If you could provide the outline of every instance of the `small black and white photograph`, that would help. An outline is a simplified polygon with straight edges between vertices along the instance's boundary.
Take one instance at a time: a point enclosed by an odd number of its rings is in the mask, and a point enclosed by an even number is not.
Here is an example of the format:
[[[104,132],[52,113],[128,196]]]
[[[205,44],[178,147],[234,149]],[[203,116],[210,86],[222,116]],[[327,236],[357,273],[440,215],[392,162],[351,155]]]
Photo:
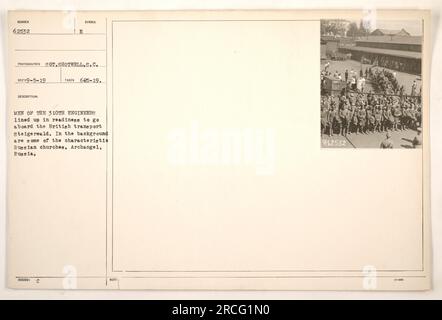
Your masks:
[[[421,20],[399,21],[376,21],[375,26],[367,21],[338,20],[321,20],[321,35],[320,39],[321,49],[320,65],[321,101],[321,147],[326,148],[379,148],[383,149],[414,148],[422,148],[422,59],[423,25]]]

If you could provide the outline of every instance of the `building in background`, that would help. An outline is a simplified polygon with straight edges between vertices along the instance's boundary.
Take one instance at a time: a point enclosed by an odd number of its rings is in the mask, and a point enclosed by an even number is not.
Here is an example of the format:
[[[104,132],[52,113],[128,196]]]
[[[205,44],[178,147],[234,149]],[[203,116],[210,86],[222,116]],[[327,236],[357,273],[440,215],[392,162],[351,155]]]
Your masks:
[[[384,35],[391,36],[410,36],[410,32],[409,34],[405,29],[397,30],[379,29],[375,29],[371,34],[371,35],[376,36],[386,36]]]
[[[354,46],[339,46],[339,52],[346,54],[351,54],[351,59],[358,61],[366,61],[371,64],[403,72],[419,75],[421,74],[422,46],[422,36],[398,35],[374,35],[373,34],[355,40]],[[406,34],[406,31],[402,29]]]

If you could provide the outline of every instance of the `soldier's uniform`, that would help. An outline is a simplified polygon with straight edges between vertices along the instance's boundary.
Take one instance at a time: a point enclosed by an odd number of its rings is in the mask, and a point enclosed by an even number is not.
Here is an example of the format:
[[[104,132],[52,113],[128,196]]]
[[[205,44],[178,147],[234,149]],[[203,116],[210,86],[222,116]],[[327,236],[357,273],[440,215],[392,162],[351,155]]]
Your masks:
[[[398,106],[394,109],[393,113],[394,117],[394,129],[397,130],[398,130],[398,126],[400,126],[401,121],[400,121],[402,116],[402,112],[399,106]]]
[[[366,112],[364,108],[360,108],[358,112],[357,111],[358,119],[358,125],[357,134],[360,130],[360,132],[366,133]]]
[[[414,108],[410,108],[409,111],[409,122],[408,127],[411,128],[415,128],[416,126],[416,110]]]
[[[328,117],[329,111],[327,107],[323,107],[323,109],[321,111],[321,133],[324,134],[328,124]]]
[[[347,135],[349,127],[349,116],[350,112],[346,105],[340,110],[339,114],[341,121],[341,127],[342,129],[340,134],[344,136]]]
[[[341,115],[340,117],[341,111],[342,109],[336,110],[335,113],[335,120],[334,118],[335,127],[339,128],[338,129],[339,134],[341,134],[342,128],[342,122]]]
[[[355,108],[353,108],[352,115],[352,121],[353,129],[354,127],[356,133],[358,133],[358,126],[359,122],[358,117],[358,110],[355,106]]]
[[[394,144],[392,140],[391,141],[391,136],[388,132],[386,138],[386,139],[381,142],[380,147],[380,148],[385,149],[387,149],[394,148]]]
[[[395,119],[393,115],[392,109],[391,108],[387,108],[388,124],[389,129],[393,129],[394,123],[395,123]]]
[[[413,81],[411,92],[411,96],[415,96],[416,94],[416,90],[417,86],[416,81]]]
[[[374,130],[381,131],[382,123],[382,110],[381,112],[380,107],[377,107],[374,113],[375,121],[375,123]]]
[[[411,109],[410,109],[405,106],[403,109],[402,117],[401,122],[402,129],[410,127],[411,113],[410,114]]]
[[[373,112],[371,108],[368,108],[367,111],[367,126],[368,130],[369,130],[373,132],[374,130],[375,122],[375,118]]]
[[[422,121],[421,123],[422,117],[421,109],[422,108],[418,107],[415,113],[416,121],[416,126],[422,126]]]
[[[384,106],[382,112],[382,131],[384,131],[388,129],[389,127],[389,114],[388,110],[386,106]]]
[[[347,109],[346,118],[346,134],[351,134],[351,130],[350,130],[353,117],[354,113],[354,106],[352,106]]]
[[[329,112],[328,117],[328,118],[329,136],[333,136],[333,132],[334,122],[337,115],[337,113],[334,107],[332,106]]]

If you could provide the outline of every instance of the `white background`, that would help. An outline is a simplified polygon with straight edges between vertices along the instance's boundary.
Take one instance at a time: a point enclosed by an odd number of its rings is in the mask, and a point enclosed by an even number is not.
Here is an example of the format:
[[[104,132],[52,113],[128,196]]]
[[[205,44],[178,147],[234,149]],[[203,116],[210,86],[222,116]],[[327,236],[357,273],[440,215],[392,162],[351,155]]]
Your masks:
[[[366,1],[366,5],[355,6],[355,1],[349,0],[332,1],[320,0],[306,0],[302,1],[288,0],[214,0],[210,1],[198,0],[181,1],[177,0],[112,0],[103,1],[97,0],[0,0],[1,35],[0,66],[0,111],[2,124],[0,132],[0,175],[1,179],[0,190],[0,298],[5,299],[55,298],[76,299],[84,298],[137,299],[322,299],[326,298],[343,299],[390,299],[394,298],[403,299],[411,298],[422,299],[442,299],[442,220],[440,215],[442,207],[442,167],[435,165],[442,163],[442,113],[441,109],[442,95],[440,88],[442,83],[442,67],[440,14],[442,8],[440,0],[420,0],[417,5],[416,0],[378,0]],[[379,9],[383,8],[418,9],[432,9],[432,56],[430,113],[431,133],[432,211],[433,269],[433,290],[426,292],[300,292],[292,291],[288,292],[274,291],[261,292],[193,291],[51,291],[12,290],[5,287],[6,269],[6,131],[6,65],[7,61],[6,48],[7,10],[18,9],[51,10],[168,10],[191,9],[302,9]]]

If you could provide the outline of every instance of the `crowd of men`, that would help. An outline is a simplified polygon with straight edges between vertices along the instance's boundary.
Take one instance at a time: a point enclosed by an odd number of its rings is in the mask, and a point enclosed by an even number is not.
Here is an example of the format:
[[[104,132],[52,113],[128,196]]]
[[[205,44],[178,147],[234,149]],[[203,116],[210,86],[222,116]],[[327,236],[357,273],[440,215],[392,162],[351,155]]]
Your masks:
[[[321,89],[323,89],[325,82],[325,78],[329,78],[345,82],[347,86],[347,89],[353,90],[359,92],[366,92],[366,81],[369,79],[374,90],[378,93],[396,95],[406,95],[404,86],[398,83],[396,72],[386,69],[369,67],[365,69],[365,73],[361,68],[359,72],[359,77],[353,69],[347,70],[342,74],[336,70],[334,73],[329,70],[329,63],[327,62],[324,69],[321,72]],[[417,92],[417,82],[414,80],[411,87],[411,91],[409,95],[414,96],[421,96],[421,88]]]
[[[364,72],[360,70],[359,78],[353,70],[344,74],[345,87],[339,92],[333,92],[321,95],[321,134],[332,136],[336,134],[344,136],[352,134],[367,134],[375,132],[386,132],[410,129],[416,130],[421,126],[422,110],[420,91],[418,94],[416,82],[413,83],[410,95],[405,95],[403,87],[397,82],[395,74],[388,70],[367,68]],[[329,72],[327,65],[321,74],[321,78],[328,76],[337,77],[342,76],[338,73]],[[368,77],[375,92],[365,90],[365,81]]]
[[[368,63],[373,65],[398,71],[416,74],[420,73],[421,65],[420,60],[416,59],[410,59],[397,57],[393,57],[385,55],[386,56],[380,56],[377,54],[364,54],[364,60]]]

